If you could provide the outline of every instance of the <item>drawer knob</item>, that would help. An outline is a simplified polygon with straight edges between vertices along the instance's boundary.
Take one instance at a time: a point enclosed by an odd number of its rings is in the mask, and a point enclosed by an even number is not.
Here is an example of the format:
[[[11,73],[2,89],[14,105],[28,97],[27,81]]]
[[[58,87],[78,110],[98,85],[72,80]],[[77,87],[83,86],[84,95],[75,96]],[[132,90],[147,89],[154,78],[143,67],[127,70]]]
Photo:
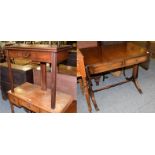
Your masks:
[[[26,58],[30,57],[30,52],[24,52],[23,55],[24,58]]]

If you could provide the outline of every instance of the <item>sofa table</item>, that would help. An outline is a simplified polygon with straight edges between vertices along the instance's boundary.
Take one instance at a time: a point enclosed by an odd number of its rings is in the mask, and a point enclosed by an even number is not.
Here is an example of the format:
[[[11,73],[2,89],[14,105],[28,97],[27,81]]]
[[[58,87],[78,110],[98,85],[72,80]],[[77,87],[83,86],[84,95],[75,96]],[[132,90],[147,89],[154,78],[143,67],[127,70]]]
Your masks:
[[[72,46],[68,46],[68,45],[60,47],[47,45],[26,45],[20,44],[22,45],[13,45],[5,48],[5,52],[8,65],[9,74],[9,78],[11,85],[11,89],[8,93],[8,95],[11,107],[12,112],[14,112],[14,105],[16,105],[20,107],[23,107],[33,112],[64,112],[66,108],[70,106],[71,105],[73,101],[73,97],[67,94],[59,92],[56,91],[56,84],[57,68],[57,64],[67,59],[69,51],[72,49]],[[26,58],[36,62],[40,62],[41,68],[41,86],[38,86],[34,84],[27,83],[27,82],[15,88],[14,87],[13,77],[11,68],[11,64],[10,62],[11,58]],[[47,89],[46,70],[46,63],[50,63],[51,65],[51,78],[53,82],[51,84],[51,90]]]
[[[135,85],[138,91],[142,94],[142,91],[138,82],[138,68],[139,64],[146,62],[149,58],[149,53],[148,49],[129,42],[130,43],[112,45],[102,46],[100,48],[96,47],[80,49],[84,57],[84,61],[86,69],[87,74],[87,78],[89,85],[88,87],[90,92],[90,96],[94,104],[96,105],[96,101],[94,96],[94,92],[96,92],[113,87],[122,84],[132,81]],[[94,74],[111,72],[112,71],[116,70],[118,69],[123,69],[124,77],[125,75],[125,80],[121,82],[103,87],[104,88],[99,88],[95,90],[92,89],[91,75]],[[131,77],[126,77],[125,72],[125,68],[127,67],[132,67],[133,69],[133,73]],[[97,107],[96,110],[98,110]]]

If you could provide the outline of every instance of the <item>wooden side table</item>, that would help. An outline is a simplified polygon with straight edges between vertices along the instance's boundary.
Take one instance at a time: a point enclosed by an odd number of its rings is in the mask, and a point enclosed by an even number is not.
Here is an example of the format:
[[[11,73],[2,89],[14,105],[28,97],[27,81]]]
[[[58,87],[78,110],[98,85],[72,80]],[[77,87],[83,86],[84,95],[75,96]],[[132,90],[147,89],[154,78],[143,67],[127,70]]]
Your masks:
[[[11,85],[11,89],[8,93],[10,103],[12,112],[14,112],[14,105],[20,106],[24,107],[33,112],[65,112],[70,105],[73,101],[73,97],[67,94],[60,92],[56,92],[56,82],[57,68],[57,64],[67,59],[69,51],[72,49],[72,46],[68,46],[68,45],[61,47],[46,45],[14,45],[5,48],[5,52],[7,60],[9,73],[9,78]],[[35,84],[25,83],[18,87],[14,88],[13,76],[12,73],[10,59],[12,58],[26,58],[31,59],[31,60],[36,62],[40,62],[41,66],[41,86],[33,85]],[[47,89],[46,74],[46,63],[51,63],[51,78],[53,82],[51,84],[51,90]]]

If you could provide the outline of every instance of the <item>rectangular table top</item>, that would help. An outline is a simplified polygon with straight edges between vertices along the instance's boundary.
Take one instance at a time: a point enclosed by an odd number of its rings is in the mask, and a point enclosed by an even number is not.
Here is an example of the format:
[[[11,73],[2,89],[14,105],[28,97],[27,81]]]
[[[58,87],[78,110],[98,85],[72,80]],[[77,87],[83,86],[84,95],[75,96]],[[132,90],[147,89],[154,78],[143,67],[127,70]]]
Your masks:
[[[31,51],[31,50],[33,51],[37,51],[44,52],[42,51],[57,52],[62,51],[67,49],[71,49],[74,48],[70,45],[63,45],[58,47],[57,45],[53,45],[37,44],[32,45],[26,44],[13,44],[15,45],[7,46],[6,45],[5,50],[16,50],[14,49],[18,50]]]
[[[133,43],[127,43],[129,44],[124,44],[108,45],[100,47],[96,47],[90,48],[81,49],[82,55],[83,53],[85,65],[99,64],[102,63],[117,62],[123,60],[124,60],[132,58],[136,58],[142,56],[147,55],[147,53],[146,48],[144,48]]]
[[[55,109],[51,109],[51,93],[50,89],[47,89],[47,91],[42,91],[39,85],[35,85],[27,82],[19,86],[14,89],[14,92],[9,91],[8,93],[10,101],[17,105],[22,106],[34,112],[49,112],[54,113],[65,112],[66,109],[70,106],[74,99],[73,98],[71,95],[58,91],[57,90],[56,97]]]
[[[89,69],[92,75],[93,74],[109,71],[122,68],[124,67],[128,67],[133,65],[142,63],[147,61],[149,53],[146,48],[145,48],[133,43],[129,43],[127,44],[119,44],[111,45],[101,46],[90,48],[81,49],[80,51],[81,51],[84,57],[84,62],[86,66],[89,66]]]

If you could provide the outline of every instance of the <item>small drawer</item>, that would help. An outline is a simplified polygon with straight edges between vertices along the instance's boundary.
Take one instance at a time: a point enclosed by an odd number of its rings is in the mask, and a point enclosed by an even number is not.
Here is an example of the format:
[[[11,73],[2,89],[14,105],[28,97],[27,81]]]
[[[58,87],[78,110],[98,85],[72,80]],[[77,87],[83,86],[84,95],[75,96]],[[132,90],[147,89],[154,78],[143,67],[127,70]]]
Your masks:
[[[51,60],[51,56],[50,52],[31,52],[31,60],[36,61],[45,62],[49,62],[50,64]]]
[[[126,59],[125,65],[128,66],[141,63],[147,61],[147,56],[142,56],[144,57],[135,58],[127,60]]]
[[[32,57],[31,56],[31,52],[29,51],[22,51],[21,54],[22,52],[22,57],[27,59],[28,58]]]
[[[19,50],[17,51],[11,50],[9,53],[10,58],[24,58],[22,57],[27,56],[26,52],[24,51]]]
[[[15,58],[22,57],[22,52],[18,51],[11,50],[9,53],[9,57],[11,58]]]
[[[31,56],[31,51],[27,51],[19,50],[17,51],[11,50],[9,53],[10,58],[30,58]]]

